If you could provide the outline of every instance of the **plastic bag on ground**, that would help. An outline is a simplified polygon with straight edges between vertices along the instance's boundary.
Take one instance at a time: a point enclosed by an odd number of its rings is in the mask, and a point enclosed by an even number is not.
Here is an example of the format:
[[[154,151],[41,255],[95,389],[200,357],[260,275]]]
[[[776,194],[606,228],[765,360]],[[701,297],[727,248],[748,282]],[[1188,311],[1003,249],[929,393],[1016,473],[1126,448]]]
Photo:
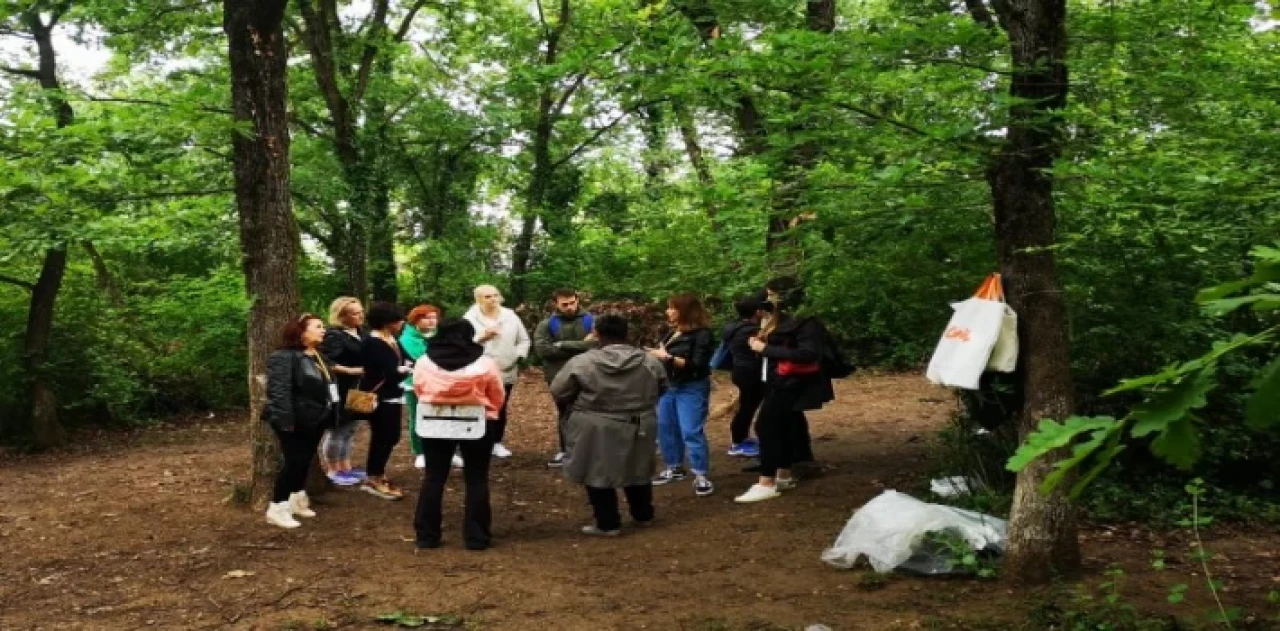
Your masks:
[[[887,573],[911,560],[911,564],[901,569],[928,574],[950,573],[951,564],[938,549],[925,549],[925,534],[931,532],[950,532],[962,538],[975,551],[1002,554],[1007,542],[1007,523],[1003,520],[971,511],[923,502],[913,497],[888,489],[856,511],[841,532],[834,545],[822,554],[822,560],[837,567],[851,568],[861,556],[866,556],[875,572]]]
[[[951,476],[931,480],[930,489],[933,494],[943,498],[948,498],[972,494],[974,486],[968,478],[961,476]]]

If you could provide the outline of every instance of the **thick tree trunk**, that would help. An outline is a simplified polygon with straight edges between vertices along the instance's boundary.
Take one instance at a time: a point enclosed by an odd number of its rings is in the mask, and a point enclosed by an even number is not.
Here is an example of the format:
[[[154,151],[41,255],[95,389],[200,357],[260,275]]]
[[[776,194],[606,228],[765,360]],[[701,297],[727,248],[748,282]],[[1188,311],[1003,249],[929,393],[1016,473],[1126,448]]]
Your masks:
[[[66,440],[66,434],[59,418],[59,406],[45,370],[55,311],[55,303],[65,272],[67,261],[67,252],[65,246],[47,249],[39,277],[32,292],[27,324],[24,348],[24,370],[29,378],[30,429],[34,443],[38,448],[48,448],[60,445]]]
[[[250,435],[252,447],[251,476],[248,489],[250,500],[256,505],[265,500],[278,464],[278,448],[269,428],[259,420],[265,399],[267,357],[277,345],[280,328],[300,312],[300,300],[297,282],[297,228],[290,205],[289,137],[287,111],[287,53],[282,25],[287,0],[224,0],[224,29],[228,37],[234,119],[247,125],[253,131],[233,135],[233,156],[236,198],[247,293],[251,300],[248,328],[249,347]]]
[[[23,370],[28,380],[27,421],[35,446],[42,449],[57,446],[65,442],[66,434],[59,417],[60,406],[50,385],[45,366],[48,358],[56,303],[67,265],[67,247],[63,242],[46,250],[39,277],[32,290],[24,339]],[[37,46],[38,58],[37,80],[49,96],[58,128],[69,127],[74,121],[74,111],[62,95],[57,73],[57,56],[52,40],[52,30],[68,5],[53,8],[46,23],[40,16],[41,6],[35,5],[22,18]]]
[[[1067,311],[1051,248],[1055,242],[1052,165],[1060,152],[1060,110],[1065,106],[1068,90],[1066,61],[1066,0],[1012,0],[995,4],[1008,31],[1014,69],[1009,92],[1016,105],[1011,109],[1005,143],[987,173],[994,201],[996,240],[1009,304],[1019,313],[1020,361],[1023,369],[1025,399],[1019,422],[1019,439],[1023,439],[1044,418],[1063,420],[1074,410]],[[1018,476],[1011,517],[1009,548],[1003,571],[1006,578],[1018,584],[1043,583],[1079,568],[1080,554],[1074,510],[1063,490],[1044,497],[1038,490],[1057,458],[1044,458],[1023,470]]]

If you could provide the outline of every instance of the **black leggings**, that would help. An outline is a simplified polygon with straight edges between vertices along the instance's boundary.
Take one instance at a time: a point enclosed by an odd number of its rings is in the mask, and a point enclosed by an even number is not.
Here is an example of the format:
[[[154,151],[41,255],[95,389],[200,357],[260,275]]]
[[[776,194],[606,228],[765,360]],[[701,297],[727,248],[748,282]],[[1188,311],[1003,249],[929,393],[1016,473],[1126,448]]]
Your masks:
[[[401,435],[403,404],[397,403],[379,402],[369,419],[370,431],[370,439],[366,467],[367,476],[380,477],[385,474],[386,465],[395,446],[399,442]]]
[[[749,437],[752,422],[765,396],[765,388],[760,379],[759,370],[752,374],[734,372],[732,380],[739,392],[739,407],[730,424],[731,440],[733,444],[739,444],[745,442]]]
[[[761,476],[774,477],[778,469],[789,469],[799,456],[812,458],[811,447],[808,443],[808,433],[807,420],[803,412],[796,409],[801,394],[801,390],[770,389],[767,393],[761,407],[756,426],[756,431],[760,446]]]
[[[592,506],[597,528],[608,531],[620,529],[621,523],[617,490],[610,488],[599,488],[586,486],[588,498]],[[625,487],[623,491],[628,503],[631,516],[636,522],[648,522],[654,520],[653,491],[652,483],[642,485]]]
[[[292,431],[284,431],[274,428],[284,458],[274,486],[271,501],[275,503],[287,501],[292,493],[304,490],[311,462],[316,455],[323,432],[322,426],[311,427],[297,426]]]
[[[442,538],[443,498],[447,480],[450,474],[452,457],[456,451],[460,451],[463,459],[463,475],[465,487],[463,534],[465,547],[475,550],[484,550],[491,544],[491,524],[492,518],[488,477],[493,441],[487,436],[478,440],[423,439],[425,466],[424,480],[415,513],[415,528],[418,541],[438,546]]]
[[[498,418],[495,422],[490,422],[486,437],[491,438],[493,442],[500,443],[504,440],[508,417],[508,409],[511,399],[511,394],[516,384],[504,384],[505,394],[504,402],[500,409]]]

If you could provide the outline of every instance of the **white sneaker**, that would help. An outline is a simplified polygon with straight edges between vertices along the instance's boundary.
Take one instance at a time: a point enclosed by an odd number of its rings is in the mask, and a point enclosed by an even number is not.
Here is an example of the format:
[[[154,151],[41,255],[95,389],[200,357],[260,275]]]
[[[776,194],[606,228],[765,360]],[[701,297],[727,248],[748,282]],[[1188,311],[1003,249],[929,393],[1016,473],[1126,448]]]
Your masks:
[[[275,502],[270,504],[266,513],[267,522],[282,528],[291,529],[300,527],[302,524],[293,518],[288,500],[283,502]]]
[[[797,482],[795,478],[775,478],[775,486],[778,491],[788,491],[796,488]]]
[[[464,462],[461,456],[456,453],[452,458],[452,467],[456,469],[462,469],[464,466]]]
[[[492,456],[503,459],[513,456],[512,452],[501,443],[495,443],[492,450]]]
[[[419,455],[415,457],[414,464],[415,469],[425,469],[425,455]]]
[[[753,503],[776,498],[781,495],[777,488],[772,486],[765,486],[758,484],[754,484],[747,492],[735,498],[735,503]]]
[[[299,491],[290,495],[288,502],[288,506],[292,515],[307,518],[312,518],[317,515],[310,507],[309,500],[306,491]]]

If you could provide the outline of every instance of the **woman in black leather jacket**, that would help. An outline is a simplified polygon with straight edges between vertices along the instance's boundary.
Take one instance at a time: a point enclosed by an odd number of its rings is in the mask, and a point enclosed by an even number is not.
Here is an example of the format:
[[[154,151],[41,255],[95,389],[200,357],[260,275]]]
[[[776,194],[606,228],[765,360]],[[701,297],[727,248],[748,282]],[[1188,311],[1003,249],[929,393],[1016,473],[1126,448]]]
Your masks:
[[[666,313],[672,328],[663,338],[659,347],[649,350],[650,354],[662,362],[666,368],[670,386],[658,402],[658,437],[665,468],[653,481],[656,486],[687,478],[682,466],[687,452],[691,470],[694,476],[694,493],[701,498],[714,493],[714,486],[708,478],[710,460],[705,428],[709,410],[710,380],[710,358],[714,351],[708,316],[699,299],[692,294],[679,294],[669,299]]]
[[[333,423],[337,409],[338,393],[331,369],[317,349],[325,334],[325,325],[317,315],[305,314],[283,327],[281,348],[268,358],[267,403],[264,416],[277,435],[283,456],[283,464],[277,476],[270,505],[266,515],[268,522],[284,528],[296,528],[301,525],[294,517],[315,517],[304,489],[307,474],[325,428]]]
[[[813,458],[808,443],[806,411],[818,409],[835,398],[831,379],[822,372],[821,360],[829,335],[821,320],[811,317],[796,317],[790,314],[803,300],[803,290],[794,278],[784,277],[769,282],[766,288],[769,302],[774,305],[773,314],[757,336],[749,342],[751,349],[762,357],[766,393],[756,424],[761,464],[759,481],[734,500],[739,503],[752,503],[779,497],[781,492],[795,487],[791,469],[797,457]]]

